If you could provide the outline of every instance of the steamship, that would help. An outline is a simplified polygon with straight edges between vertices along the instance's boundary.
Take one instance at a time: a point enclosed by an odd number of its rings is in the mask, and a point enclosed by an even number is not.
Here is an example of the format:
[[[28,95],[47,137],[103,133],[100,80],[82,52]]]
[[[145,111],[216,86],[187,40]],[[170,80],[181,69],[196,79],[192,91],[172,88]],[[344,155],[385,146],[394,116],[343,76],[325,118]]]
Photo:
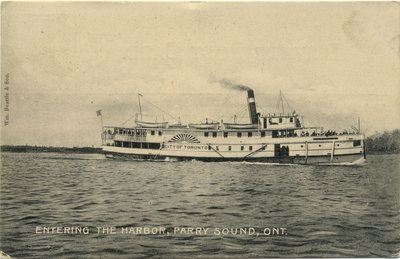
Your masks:
[[[248,161],[272,163],[305,164],[352,164],[365,161],[366,156],[364,136],[358,131],[337,133],[333,131],[324,131],[323,127],[305,127],[304,123],[300,121],[300,116],[295,112],[283,114],[263,114],[257,113],[254,91],[248,87],[247,92],[247,101],[249,117],[249,123],[241,124],[237,123],[209,122],[190,124],[171,124],[167,122],[148,122],[136,119],[134,127],[118,127],[102,126],[102,148],[105,155],[110,158],[125,158],[172,161],[194,160],[209,161]],[[139,106],[142,95],[138,94]],[[100,110],[97,115],[102,115]]]

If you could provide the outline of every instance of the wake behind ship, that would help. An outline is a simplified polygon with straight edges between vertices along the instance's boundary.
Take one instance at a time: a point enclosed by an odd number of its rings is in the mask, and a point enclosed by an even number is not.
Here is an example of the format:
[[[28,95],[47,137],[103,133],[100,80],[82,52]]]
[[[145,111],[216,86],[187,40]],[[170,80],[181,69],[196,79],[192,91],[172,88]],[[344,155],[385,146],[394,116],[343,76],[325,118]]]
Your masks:
[[[356,163],[365,160],[365,149],[364,136],[358,131],[351,133],[346,132],[338,133],[331,131],[324,132],[322,127],[304,127],[300,121],[299,116],[294,112],[290,114],[274,114],[262,115],[257,112],[254,91],[246,86],[249,117],[249,123],[245,124],[217,122],[211,123],[207,121],[203,123],[182,125],[165,122],[160,123],[135,120],[136,127],[114,127],[104,126],[102,133],[102,148],[107,157],[175,161],[189,160],[214,161],[251,161],[273,163],[319,164]],[[99,110],[98,115],[102,115]]]

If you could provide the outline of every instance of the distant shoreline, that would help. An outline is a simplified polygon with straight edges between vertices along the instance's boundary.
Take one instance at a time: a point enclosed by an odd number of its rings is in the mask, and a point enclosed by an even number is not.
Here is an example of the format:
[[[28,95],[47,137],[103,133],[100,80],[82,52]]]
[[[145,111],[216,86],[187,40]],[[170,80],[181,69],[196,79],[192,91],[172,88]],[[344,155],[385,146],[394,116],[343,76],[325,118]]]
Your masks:
[[[74,153],[95,154],[99,154],[103,153],[101,148],[87,147],[75,147],[71,148],[67,147],[57,147],[37,146],[19,145],[13,146],[15,145],[2,145],[0,151],[3,152],[8,152],[29,153],[46,152],[67,153]]]

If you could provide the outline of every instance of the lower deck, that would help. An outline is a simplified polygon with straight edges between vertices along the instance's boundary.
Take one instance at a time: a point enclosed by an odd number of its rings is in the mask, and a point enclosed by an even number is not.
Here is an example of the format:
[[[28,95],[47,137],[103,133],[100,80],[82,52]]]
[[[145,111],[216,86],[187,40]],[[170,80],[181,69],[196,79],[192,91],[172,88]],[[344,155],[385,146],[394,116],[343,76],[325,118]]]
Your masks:
[[[297,141],[280,139],[280,143],[275,140],[270,140],[269,143],[264,142],[240,143],[233,144],[213,143],[196,143],[174,142],[160,143],[138,142],[115,142],[118,144],[113,146],[109,145],[103,146],[103,150],[106,155],[111,155],[114,157],[120,157],[140,159],[173,160],[190,160],[194,159],[204,161],[250,161],[280,163],[297,163],[302,164],[325,163],[351,163],[365,156],[364,142],[362,136],[354,137],[350,139],[342,138],[331,139],[329,138],[316,140],[310,139],[300,139]]]

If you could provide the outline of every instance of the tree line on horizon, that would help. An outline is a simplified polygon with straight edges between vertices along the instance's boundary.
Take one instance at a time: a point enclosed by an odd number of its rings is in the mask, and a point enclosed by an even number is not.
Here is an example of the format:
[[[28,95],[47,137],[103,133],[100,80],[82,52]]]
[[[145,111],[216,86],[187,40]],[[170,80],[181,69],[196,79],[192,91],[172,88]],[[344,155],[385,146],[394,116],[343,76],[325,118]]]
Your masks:
[[[390,132],[386,131],[383,133],[374,135],[366,138],[366,144],[367,154],[368,152],[377,153],[400,153],[400,130],[398,129],[397,129]]]
[[[66,147],[62,147],[42,146],[38,146],[20,145],[16,146],[10,145],[2,145],[1,148],[1,152],[23,152],[21,153],[28,152],[48,152],[69,153],[102,153],[101,148],[87,147],[76,147],[72,148]]]

